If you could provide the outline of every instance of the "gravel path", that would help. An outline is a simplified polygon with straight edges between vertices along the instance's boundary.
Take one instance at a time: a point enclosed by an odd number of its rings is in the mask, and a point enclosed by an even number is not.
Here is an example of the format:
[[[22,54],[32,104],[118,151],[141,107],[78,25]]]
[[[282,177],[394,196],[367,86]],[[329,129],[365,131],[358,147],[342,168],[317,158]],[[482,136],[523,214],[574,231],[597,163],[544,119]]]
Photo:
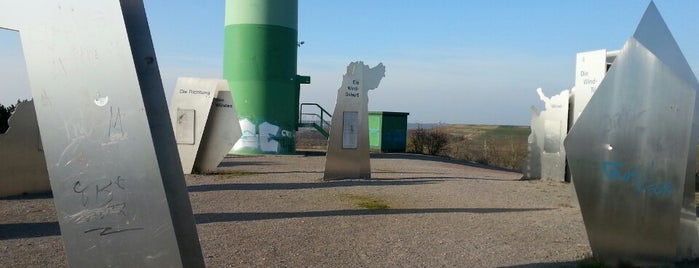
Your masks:
[[[188,175],[187,180],[204,255],[208,267],[558,267],[575,266],[579,260],[589,255],[590,250],[579,210],[572,205],[570,185],[556,182],[538,181],[518,181],[522,174],[430,157],[405,154],[379,154],[372,157],[372,181],[358,180],[321,182],[325,156],[311,154],[307,156],[238,156],[226,158],[219,168],[221,175]],[[65,267],[65,257],[52,201],[48,195],[0,200],[0,267]],[[365,200],[388,205],[388,209],[371,210],[358,205]]]

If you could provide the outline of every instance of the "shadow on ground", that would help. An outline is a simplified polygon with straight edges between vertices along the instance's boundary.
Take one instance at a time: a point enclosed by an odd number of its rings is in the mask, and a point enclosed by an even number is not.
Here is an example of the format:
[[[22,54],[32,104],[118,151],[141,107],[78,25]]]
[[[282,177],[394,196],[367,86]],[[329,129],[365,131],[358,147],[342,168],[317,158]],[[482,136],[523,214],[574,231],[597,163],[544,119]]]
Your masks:
[[[235,161],[236,157],[227,157],[220,163],[219,163],[218,167],[226,167],[247,166],[263,166],[274,165],[274,163],[266,161]]]
[[[0,198],[0,200],[26,200],[45,199],[49,199],[53,198],[52,192],[47,192],[43,193],[39,193],[25,194],[13,196],[5,197]]]
[[[480,168],[492,170],[501,171],[514,172],[519,173],[519,171],[502,168],[498,167],[490,166],[468,161],[461,160],[457,160],[443,157],[427,155],[404,153],[382,153],[378,154],[372,153],[371,156],[372,159],[392,159],[413,160],[430,161],[461,165]]]
[[[340,187],[367,186],[394,186],[417,185],[432,184],[442,181],[437,179],[423,180],[412,179],[410,180],[360,180],[334,181],[311,183],[241,183],[219,184],[196,185],[188,186],[189,192],[226,191],[224,190],[287,190],[310,189],[316,189]]]
[[[370,157],[374,159],[392,159],[415,160],[430,161],[439,162],[462,165],[481,168],[493,170],[502,171],[514,172],[519,173],[519,171],[497,167],[485,165],[469,161],[459,160],[436,156],[408,153],[371,153]],[[297,154],[308,156],[325,156],[327,152],[313,150],[309,151],[301,150],[297,150]]]
[[[571,268],[580,267],[580,261],[570,261],[566,262],[544,263],[534,263],[521,265],[509,266],[502,266],[502,268]]]
[[[519,180],[500,179],[488,178],[478,178],[470,177],[448,176],[430,177],[424,176],[426,177],[411,177],[389,178],[378,178],[375,180],[409,180],[428,179],[441,181],[454,180],[478,180],[485,181],[506,182],[512,182],[521,181]]]
[[[263,213],[259,212],[235,213],[207,213],[195,214],[196,221],[199,224],[222,222],[248,221],[278,219],[297,218],[332,217],[337,216],[353,216],[376,215],[391,215],[414,214],[451,213],[476,213],[480,214],[495,213],[502,213],[525,212],[551,210],[554,208],[429,208],[425,209],[396,209],[374,210],[360,209],[362,210],[341,210],[319,211],[297,212],[279,212]]]
[[[503,266],[503,268],[557,268],[561,267],[564,268],[587,267],[641,267],[625,263],[621,263],[615,266],[608,266],[601,263],[595,260],[590,263],[590,258],[586,259],[582,259],[573,261],[562,262],[544,263],[535,263],[519,265],[509,266]],[[687,268],[692,268],[699,267],[699,259],[695,259],[693,260],[688,260],[679,262],[671,263],[667,263],[666,265],[652,266],[650,267],[664,267]]]
[[[0,240],[18,239],[27,238],[32,238],[50,236],[56,236],[60,235],[60,230],[58,222],[39,222],[37,223],[20,223],[4,224],[0,224]]]
[[[309,218],[322,217],[345,216],[384,215],[419,214],[442,213],[477,213],[481,214],[494,213],[509,213],[552,210],[554,208],[429,208],[427,209],[412,209],[360,210],[342,210],[320,211],[298,212],[282,212],[262,213],[252,212],[230,213],[203,213],[194,215],[196,220],[197,224],[201,224],[225,222],[252,221],[261,220],[296,218]],[[38,223],[22,223],[0,224],[0,240],[32,238],[51,236],[60,236],[60,230],[58,222],[40,222]]]
[[[307,171],[301,170],[279,171],[255,171],[235,170],[225,170],[221,171],[200,174],[203,175],[226,175],[243,176],[239,173],[244,171],[246,176],[252,175],[267,174],[318,174],[324,172],[318,171]],[[219,167],[223,167],[220,164]]]
[[[391,159],[414,160],[429,161],[447,163],[468,166],[492,170],[501,171],[520,173],[519,171],[498,167],[481,164],[474,162],[462,160],[458,160],[449,158],[429,155],[406,153],[371,153],[369,158],[376,159]],[[250,156],[242,155],[235,155],[233,156],[229,155],[220,163],[218,167],[250,166],[267,165],[273,165],[273,163],[265,161],[236,161],[235,158],[255,157],[254,155]],[[297,150],[297,154],[307,157],[327,156],[325,151],[318,151],[312,150],[308,151],[302,150]]]

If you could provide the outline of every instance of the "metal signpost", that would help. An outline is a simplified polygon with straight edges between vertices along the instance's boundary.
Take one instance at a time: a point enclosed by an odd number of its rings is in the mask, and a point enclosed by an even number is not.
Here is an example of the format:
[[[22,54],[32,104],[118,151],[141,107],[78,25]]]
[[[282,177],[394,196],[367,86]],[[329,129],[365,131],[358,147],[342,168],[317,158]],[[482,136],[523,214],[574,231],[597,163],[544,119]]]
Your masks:
[[[165,98],[143,4],[140,0],[102,0],[96,1],[62,0],[10,1],[0,1],[0,27],[19,31],[24,53],[59,223],[69,266],[75,267],[204,267],[203,260],[195,224],[168,114]]]
[[[325,164],[324,179],[351,179],[355,178],[370,179],[371,175],[369,152],[368,105],[368,91],[377,88],[381,80],[385,75],[385,67],[381,63],[372,68],[360,62],[350,63],[344,76],[342,84],[338,91],[336,106],[332,118],[332,122]]]

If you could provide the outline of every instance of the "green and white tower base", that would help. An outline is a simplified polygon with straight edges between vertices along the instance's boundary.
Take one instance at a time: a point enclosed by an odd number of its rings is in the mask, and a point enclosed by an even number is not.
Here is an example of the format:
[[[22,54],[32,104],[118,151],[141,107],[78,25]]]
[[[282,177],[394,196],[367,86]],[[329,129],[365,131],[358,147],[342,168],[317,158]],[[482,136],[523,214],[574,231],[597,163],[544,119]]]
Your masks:
[[[295,134],[298,122],[299,92],[299,84],[309,82],[310,78],[297,75],[298,19],[298,0],[226,0],[223,78],[228,80],[238,114],[242,135],[233,148],[232,152],[242,154],[290,154],[295,152]]]

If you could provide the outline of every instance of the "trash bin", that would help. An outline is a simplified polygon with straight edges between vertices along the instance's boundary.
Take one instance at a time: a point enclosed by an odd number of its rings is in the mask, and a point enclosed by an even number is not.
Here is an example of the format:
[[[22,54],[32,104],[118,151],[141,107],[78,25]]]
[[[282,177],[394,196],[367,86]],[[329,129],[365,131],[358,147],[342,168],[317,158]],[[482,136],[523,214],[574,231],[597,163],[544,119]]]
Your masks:
[[[407,136],[407,118],[410,113],[399,112],[377,111],[371,111],[369,114],[369,138],[370,148],[372,151],[387,152],[406,152]]]

